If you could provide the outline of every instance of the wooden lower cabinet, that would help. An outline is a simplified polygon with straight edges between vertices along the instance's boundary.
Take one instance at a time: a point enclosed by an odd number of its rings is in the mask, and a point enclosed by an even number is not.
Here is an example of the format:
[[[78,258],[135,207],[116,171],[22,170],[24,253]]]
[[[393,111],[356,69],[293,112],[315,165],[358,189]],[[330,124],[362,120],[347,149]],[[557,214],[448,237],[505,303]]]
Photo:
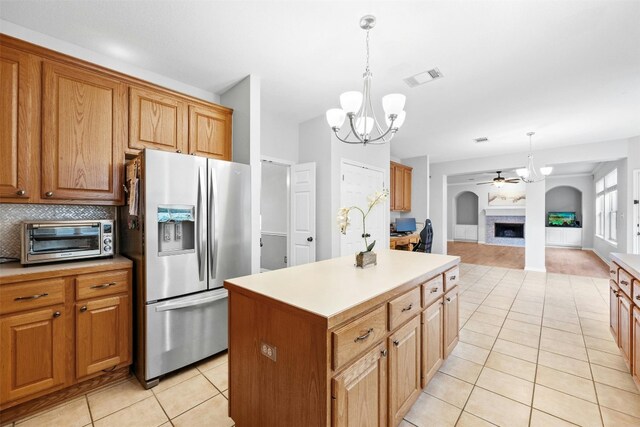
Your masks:
[[[610,300],[610,330],[617,345],[619,341],[618,332],[618,326],[619,316],[618,311],[619,299],[619,295],[620,291],[617,285],[614,281],[610,281],[610,290],[609,294]]]
[[[130,360],[129,336],[130,338],[131,319],[129,299],[127,295],[122,295],[76,303],[76,376],[80,378],[103,370],[112,368]]]
[[[444,356],[445,358],[451,353],[458,342],[459,332],[459,301],[458,297],[459,293],[457,286],[447,291],[444,297],[444,333],[443,331],[444,339]]]
[[[618,345],[622,353],[625,364],[629,367],[631,367],[631,334],[632,318],[633,314],[631,301],[622,291],[619,296],[618,312],[619,316],[618,333]]]
[[[421,351],[420,330],[420,319],[418,315],[412,320],[388,338],[389,358],[389,425],[395,426],[399,424],[406,413],[416,400],[421,392],[421,370],[420,355]]]
[[[381,344],[354,363],[341,374],[334,378],[332,382],[332,424],[337,427],[360,426],[382,427],[387,425],[387,348]]]
[[[632,364],[632,376],[637,386],[640,390],[640,308],[634,306],[633,310],[632,325],[632,355],[633,359]]]
[[[422,314],[422,373],[421,386],[424,388],[442,365],[444,357],[444,341],[443,337],[444,311],[442,297],[431,304]]]
[[[64,305],[56,305],[50,307],[42,308],[24,313],[20,312],[4,317],[0,320],[0,364],[1,368],[0,403],[18,399],[62,385],[65,381],[65,314]]]

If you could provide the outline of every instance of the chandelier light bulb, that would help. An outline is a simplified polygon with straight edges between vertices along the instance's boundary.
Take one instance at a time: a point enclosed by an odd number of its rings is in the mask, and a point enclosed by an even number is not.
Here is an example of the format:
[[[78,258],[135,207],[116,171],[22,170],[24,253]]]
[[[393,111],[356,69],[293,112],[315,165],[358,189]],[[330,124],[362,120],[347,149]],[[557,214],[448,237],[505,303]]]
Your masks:
[[[350,91],[344,93],[340,95],[340,103],[343,110],[347,113],[355,113],[359,111],[362,104],[363,96],[362,92],[356,91]]]
[[[389,94],[383,97],[382,100],[383,107],[386,117],[392,114],[399,115],[403,111],[406,99],[405,95],[397,93]]]
[[[331,128],[340,128],[344,122],[346,117],[344,110],[337,108],[327,110],[326,114],[326,118],[328,123]]]

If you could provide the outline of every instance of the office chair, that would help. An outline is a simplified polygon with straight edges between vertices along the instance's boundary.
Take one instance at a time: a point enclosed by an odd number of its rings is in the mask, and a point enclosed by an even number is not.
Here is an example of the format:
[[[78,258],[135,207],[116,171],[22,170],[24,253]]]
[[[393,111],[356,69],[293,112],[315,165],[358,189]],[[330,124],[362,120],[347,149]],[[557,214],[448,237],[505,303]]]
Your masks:
[[[420,231],[420,240],[413,250],[419,252],[431,253],[433,237],[433,231],[432,224],[430,219],[426,219],[424,228]]]

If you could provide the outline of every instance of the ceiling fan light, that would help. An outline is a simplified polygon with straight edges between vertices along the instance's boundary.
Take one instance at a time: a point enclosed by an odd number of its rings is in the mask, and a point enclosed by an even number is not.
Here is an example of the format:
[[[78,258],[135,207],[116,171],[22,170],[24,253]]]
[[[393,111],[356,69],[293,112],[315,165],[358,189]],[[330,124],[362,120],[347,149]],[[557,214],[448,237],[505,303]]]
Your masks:
[[[345,118],[346,118],[346,114],[344,110],[337,108],[327,110],[326,114],[326,118],[328,123],[331,128],[340,128],[344,122]]]
[[[494,185],[498,188],[502,188],[504,186],[505,182],[503,181],[494,181]]]
[[[393,127],[397,129],[398,128],[400,128],[403,124],[405,120],[406,116],[406,111],[401,111],[398,115],[393,124]],[[391,126],[391,122],[390,117],[386,116],[386,122],[387,126]]]
[[[523,178],[527,178],[529,175],[529,170],[526,168],[518,168],[520,169],[516,169],[516,173],[519,177]]]
[[[551,174],[553,169],[553,167],[547,166],[539,168],[542,175],[547,176]]]
[[[406,99],[405,95],[397,93],[389,94],[383,97],[382,100],[383,108],[387,116],[392,114],[399,115],[403,111]]]
[[[356,91],[348,91],[340,95],[340,103],[343,110],[347,113],[355,113],[359,111],[362,104],[363,96],[362,92]]]

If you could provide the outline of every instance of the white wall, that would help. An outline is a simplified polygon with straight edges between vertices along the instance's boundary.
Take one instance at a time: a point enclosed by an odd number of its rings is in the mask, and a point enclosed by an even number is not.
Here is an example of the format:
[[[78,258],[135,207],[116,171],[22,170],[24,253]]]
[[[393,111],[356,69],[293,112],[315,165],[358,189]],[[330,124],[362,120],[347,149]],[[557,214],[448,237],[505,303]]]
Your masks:
[[[221,102],[234,109],[233,128],[233,161],[250,165],[251,171],[251,235],[252,241],[251,256],[252,272],[257,274],[260,270],[260,208],[261,178],[260,139],[260,78],[254,75],[250,75],[221,95]]]
[[[162,75],[136,66],[129,63],[79,46],[0,19],[1,32],[7,35],[68,55],[135,77],[160,86],[215,103],[220,103],[220,97],[216,94],[184,83]]]
[[[573,176],[563,176],[555,177],[552,175],[545,180],[546,184],[546,191],[559,187],[567,186],[579,190],[582,194],[582,205],[581,207],[582,217],[581,221],[583,230],[583,240],[582,247],[586,249],[593,249],[593,241],[595,226],[595,193],[593,175]],[[544,209],[547,213],[550,209],[547,205]]]
[[[298,142],[299,132],[299,125],[288,118],[263,110],[261,113],[261,155],[266,157],[289,161],[294,164],[298,162],[298,154],[299,146]]]
[[[454,241],[454,232],[457,214],[456,197],[463,192],[472,192],[478,196],[478,243],[485,243],[486,237],[486,214],[485,210],[488,206],[488,198],[489,192],[495,193],[500,190],[492,185],[479,185],[472,183],[468,184],[464,184],[449,184],[447,187],[447,201],[446,205],[447,211],[447,240]],[[507,191],[525,191],[526,187],[524,183],[516,183],[504,188]]]
[[[261,168],[261,227],[262,231],[277,233],[288,233],[287,221],[288,215],[288,188],[287,184],[288,166],[281,165],[267,162],[263,162]]]
[[[602,164],[594,171],[594,183],[616,168],[618,175],[617,180],[618,204],[617,235],[618,239],[616,243],[612,243],[598,236],[593,236],[593,249],[602,259],[609,262],[611,252],[618,252],[625,253],[631,251],[626,244],[631,243],[630,235],[627,232],[628,223],[627,219],[629,215],[627,210],[632,198],[631,191],[628,187],[627,172],[627,159],[621,159],[621,160],[609,162]]]
[[[316,245],[317,259],[322,260],[332,258],[340,255],[340,235],[336,220],[337,213],[340,206],[341,164],[343,160],[350,160],[384,170],[385,187],[389,187],[389,176],[390,148],[389,144],[364,146],[359,144],[352,145],[343,143],[337,140],[328,126],[324,116],[320,116],[300,124],[299,131],[299,150],[298,159],[300,163],[309,162],[316,162],[317,183],[316,234]],[[385,234],[385,241],[376,243],[378,248],[389,247],[389,236]],[[385,224],[389,223],[389,209],[387,204],[385,210]]]
[[[434,229],[433,253],[446,253],[447,245],[447,176],[491,170],[509,169],[521,167],[526,163],[527,152],[490,157],[435,163],[430,165],[430,200],[429,215],[432,220]],[[562,147],[534,152],[536,166],[580,162],[597,162],[625,158],[628,152],[629,141],[625,139],[583,145]],[[539,227],[538,234],[542,236],[542,242],[529,238],[524,252],[532,251],[537,254],[528,260],[536,262],[536,267],[531,264],[527,264],[533,269],[537,269],[540,264],[544,265],[544,184],[539,188],[534,188],[534,184],[527,184],[527,223],[534,227]],[[538,207],[540,211],[537,218],[534,212]]]

